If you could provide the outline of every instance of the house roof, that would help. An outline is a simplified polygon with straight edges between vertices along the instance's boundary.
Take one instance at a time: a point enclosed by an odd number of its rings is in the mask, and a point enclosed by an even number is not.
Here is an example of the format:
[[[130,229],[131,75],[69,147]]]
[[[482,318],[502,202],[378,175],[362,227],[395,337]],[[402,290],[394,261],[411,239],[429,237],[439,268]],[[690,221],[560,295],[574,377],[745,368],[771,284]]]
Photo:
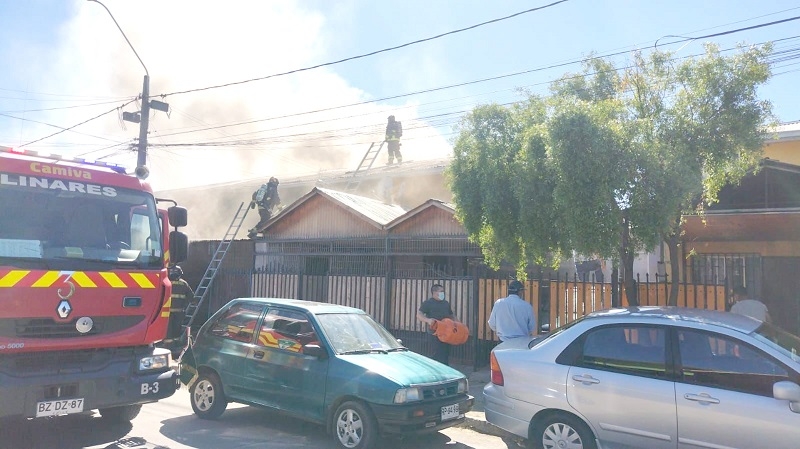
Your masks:
[[[453,214],[455,213],[455,206],[451,203],[450,203],[435,199],[429,199],[420,205],[391,221],[386,227],[391,228],[396,226],[415,216],[431,207],[436,207]]]
[[[406,213],[405,209],[397,205],[384,203],[374,199],[339,191],[317,187],[314,187],[311,191],[287,207],[282,210],[269,221],[265,229],[269,229],[273,224],[300,207],[314,197],[321,196],[334,202],[367,220],[374,226],[381,229],[390,222]]]
[[[315,187],[312,191],[317,191],[333,200],[338,202],[370,220],[383,226],[406,213],[406,210],[397,205],[385,203],[374,199],[334,190]]]
[[[794,121],[792,122],[784,122],[774,128],[774,135],[767,139],[767,143],[783,141],[800,140],[800,121]]]

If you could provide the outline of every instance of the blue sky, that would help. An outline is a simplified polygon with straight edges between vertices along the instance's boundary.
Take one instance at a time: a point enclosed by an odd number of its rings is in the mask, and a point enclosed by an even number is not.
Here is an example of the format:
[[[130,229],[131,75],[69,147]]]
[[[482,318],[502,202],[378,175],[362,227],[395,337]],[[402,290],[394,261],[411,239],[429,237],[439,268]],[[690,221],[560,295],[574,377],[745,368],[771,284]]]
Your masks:
[[[157,111],[151,115],[149,160],[152,184],[159,189],[356,167],[370,142],[381,140],[387,114],[394,114],[405,124],[404,151],[407,160],[448,156],[457,117],[479,104],[519,100],[518,87],[546,95],[547,83],[567,72],[579,71],[579,64],[383,101],[375,100],[575,61],[593,52],[600,54],[639,49],[648,52],[659,38],[669,35],[699,36],[799,16],[797,1],[571,0],[550,8],[385,53],[304,72],[225,87],[162,97],[172,107],[169,115]],[[553,1],[406,0],[401,2],[354,0],[264,1],[101,0],[112,12],[149,71],[151,94],[166,94],[252,79],[358,55],[451,31],[547,4]],[[103,7],[85,0],[32,0],[0,2],[0,97],[0,145],[103,158],[135,166],[135,154],[127,148],[138,134],[138,124],[120,122],[119,111],[102,115],[133,99],[141,90],[144,70]],[[782,121],[800,120],[800,64],[793,59],[774,65],[775,78],[760,91]],[[800,36],[800,20],[711,39],[725,49],[741,42],[751,44]],[[660,47],[686,57],[702,51],[702,40],[672,45],[662,38]],[[800,44],[800,37],[779,42],[778,50],[792,50]],[[44,137],[85,120],[85,124],[52,137]],[[122,110],[137,111],[135,103]],[[614,58],[624,64],[627,55]]]

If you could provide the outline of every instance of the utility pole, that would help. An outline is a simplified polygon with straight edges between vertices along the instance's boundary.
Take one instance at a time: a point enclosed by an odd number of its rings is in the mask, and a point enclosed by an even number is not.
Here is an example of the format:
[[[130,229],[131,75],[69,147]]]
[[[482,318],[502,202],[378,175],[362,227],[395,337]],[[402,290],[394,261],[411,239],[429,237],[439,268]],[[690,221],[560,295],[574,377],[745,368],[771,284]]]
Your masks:
[[[98,0],[87,0],[100,4],[108,13],[143,67],[145,71],[141,97],[141,111],[138,113],[123,112],[123,120],[140,124],[139,136],[137,148],[137,165],[135,171],[136,176],[142,179],[146,179],[149,175],[149,170],[147,167],[147,138],[149,123],[150,108],[165,112],[169,111],[169,104],[160,101],[150,100],[149,95],[149,73],[145,65],[110,11],[105,5]]]
[[[138,143],[136,174],[140,179],[146,179],[149,174],[149,170],[146,164],[147,160],[147,136],[148,132],[150,107],[149,102],[149,74],[145,74],[144,77],[142,92],[141,113],[139,138]]]

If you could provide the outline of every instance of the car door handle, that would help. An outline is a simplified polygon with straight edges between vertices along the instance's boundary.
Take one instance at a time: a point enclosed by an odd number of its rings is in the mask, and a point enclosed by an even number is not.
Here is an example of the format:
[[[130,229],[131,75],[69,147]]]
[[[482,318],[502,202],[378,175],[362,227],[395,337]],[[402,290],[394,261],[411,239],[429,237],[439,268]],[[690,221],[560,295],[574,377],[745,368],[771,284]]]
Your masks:
[[[601,381],[597,379],[590,375],[586,374],[582,375],[574,375],[572,378],[574,381],[583,383],[584,385],[597,384]]]
[[[265,352],[261,351],[255,351],[254,354],[254,358],[259,359],[263,359],[265,355]]]
[[[719,404],[720,400],[711,396],[706,393],[696,394],[688,394],[688,393],[684,395],[684,398],[688,400],[700,402],[706,404]]]

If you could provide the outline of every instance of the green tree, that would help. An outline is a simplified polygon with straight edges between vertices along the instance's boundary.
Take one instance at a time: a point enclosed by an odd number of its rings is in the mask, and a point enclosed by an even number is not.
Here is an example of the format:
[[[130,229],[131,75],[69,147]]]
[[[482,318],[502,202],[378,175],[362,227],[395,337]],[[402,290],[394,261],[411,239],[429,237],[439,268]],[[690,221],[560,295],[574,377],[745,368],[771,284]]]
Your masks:
[[[613,259],[622,266],[624,284],[631,305],[638,304],[634,287],[633,262],[637,252],[651,250],[662,238],[669,248],[673,274],[677,274],[681,216],[714,201],[721,186],[737,181],[758,164],[766,128],[773,123],[770,104],[757,98],[757,88],[768,80],[770,46],[741,48],[733,55],[724,57],[714,45],[708,45],[703,56],[679,60],[669,53],[636,54],[630,66],[618,71],[608,60],[589,58],[581,74],[565,76],[551,84],[552,95],[546,100],[529,94],[526,100],[509,107],[494,105],[477,107],[462,120],[454,147],[454,160],[448,171],[458,215],[472,239],[480,245],[489,265],[496,268],[502,260],[514,265],[521,277],[529,263],[555,265],[571,251]],[[676,303],[677,288],[671,289],[670,303]],[[671,277],[677,287],[678,275]]]

